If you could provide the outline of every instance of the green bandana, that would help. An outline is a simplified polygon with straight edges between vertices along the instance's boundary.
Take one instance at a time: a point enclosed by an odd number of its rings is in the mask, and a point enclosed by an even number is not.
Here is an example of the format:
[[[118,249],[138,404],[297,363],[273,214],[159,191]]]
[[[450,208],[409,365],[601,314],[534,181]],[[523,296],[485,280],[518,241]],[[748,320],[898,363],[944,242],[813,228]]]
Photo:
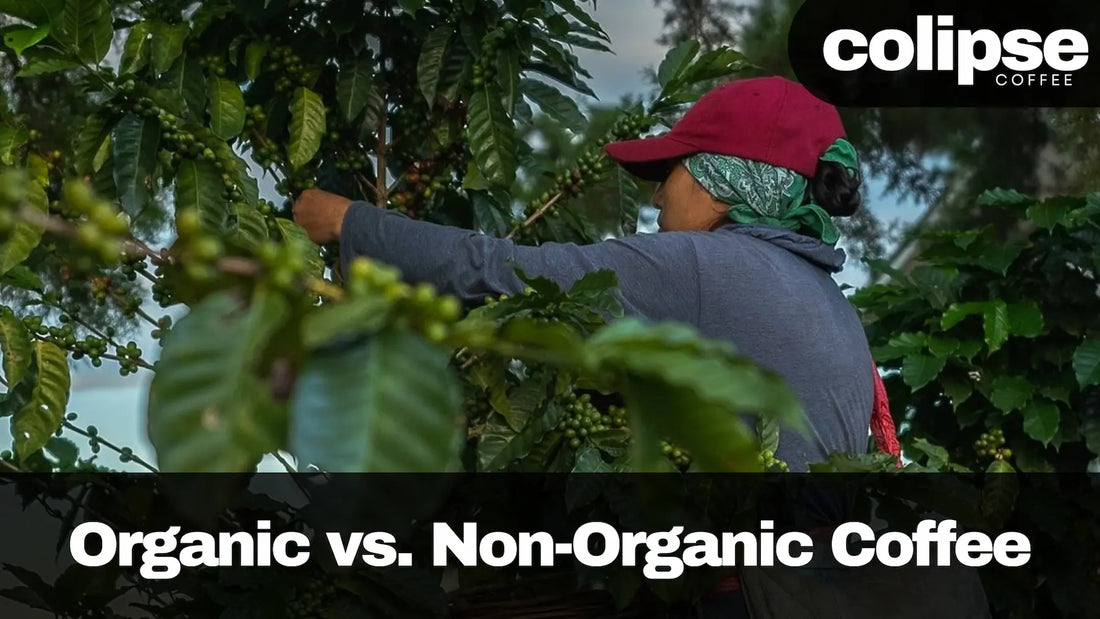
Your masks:
[[[839,232],[828,213],[815,203],[804,203],[808,179],[792,170],[752,160],[708,153],[700,153],[687,158],[684,163],[690,174],[715,198],[729,205],[728,217],[734,222],[746,224],[763,224],[781,227],[814,237],[832,245],[839,240]],[[841,163],[854,173],[860,168],[855,148],[846,140],[842,138],[836,140],[820,159]]]

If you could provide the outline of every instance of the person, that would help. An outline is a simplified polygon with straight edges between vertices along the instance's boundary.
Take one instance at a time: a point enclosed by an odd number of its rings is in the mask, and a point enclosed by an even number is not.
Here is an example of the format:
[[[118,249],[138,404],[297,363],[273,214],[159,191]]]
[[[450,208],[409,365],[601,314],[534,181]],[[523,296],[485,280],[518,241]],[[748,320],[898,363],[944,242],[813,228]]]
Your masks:
[[[618,295],[627,314],[650,320],[686,322],[705,337],[732,343],[739,352],[783,377],[803,405],[811,429],[805,434],[782,430],[776,457],[797,472],[837,451],[854,455],[866,452],[874,402],[878,405],[878,435],[886,434],[884,449],[896,452],[892,423],[882,403],[885,399],[860,320],[833,277],[846,262],[833,217],[851,216],[861,205],[861,176],[857,153],[846,137],[838,111],[796,83],[778,76],[734,81],[707,92],[665,135],[608,144],[604,151],[633,175],[660,183],[652,199],[659,213],[660,233],[632,235],[587,245],[548,242],[533,248],[472,231],[413,220],[367,203],[318,190],[305,191],[293,206],[295,219],[317,243],[339,242],[342,266],[356,256],[366,256],[398,267],[409,281],[429,283],[470,303],[491,295],[516,294],[524,290],[515,266],[532,276],[547,277],[565,288],[592,270],[611,269],[618,275]]]

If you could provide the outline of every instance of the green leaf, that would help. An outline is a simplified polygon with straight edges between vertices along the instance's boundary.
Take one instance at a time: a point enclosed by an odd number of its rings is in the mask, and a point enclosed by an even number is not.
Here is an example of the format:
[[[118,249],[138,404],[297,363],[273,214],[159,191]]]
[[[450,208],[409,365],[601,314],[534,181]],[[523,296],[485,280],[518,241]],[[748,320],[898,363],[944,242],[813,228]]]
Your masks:
[[[983,314],[985,342],[990,353],[994,352],[1000,348],[1008,338],[1010,329],[1007,303],[1002,300],[998,299],[987,303]]]
[[[54,22],[59,20],[66,0],[0,0],[0,12],[26,21],[36,26]]]
[[[236,83],[227,79],[214,77],[209,80],[207,88],[208,112],[210,116],[210,127],[216,136],[224,140],[228,140],[239,135],[244,128],[245,120],[245,106],[242,92]]]
[[[954,303],[945,310],[941,319],[941,328],[944,330],[949,330],[970,315],[974,315],[984,313],[987,303],[981,302]]]
[[[702,339],[691,327],[670,323],[648,326],[634,319],[618,321],[601,329],[585,343],[586,354],[595,368],[645,377],[654,384],[693,391],[700,401],[720,408],[732,417],[743,414],[775,417],[783,423],[800,430],[806,427],[802,407],[780,377],[759,367],[746,358],[736,355],[728,344]],[[685,444],[686,448],[694,453],[694,448]]]
[[[9,270],[0,277],[0,284],[31,291],[39,292],[43,292],[44,288],[43,280],[33,271],[24,265],[17,265]]]
[[[260,74],[263,60],[269,50],[269,46],[265,43],[254,41],[248,44],[245,51],[245,67],[246,75],[249,80],[255,80]]]
[[[226,227],[230,207],[223,196],[224,186],[220,172],[211,162],[204,159],[187,159],[180,163],[177,173],[175,189],[175,201],[177,209],[196,208],[201,216],[204,228],[207,232],[219,235]]]
[[[1082,389],[1089,386],[1100,384],[1100,339],[1090,337],[1081,343],[1076,349],[1073,355],[1073,366],[1078,384]]]
[[[17,452],[21,461],[36,453],[46,444],[62,423],[69,397],[70,387],[70,378],[68,360],[65,351],[52,342],[36,341],[34,347],[35,381],[29,402],[14,414],[11,423],[11,428]]]
[[[4,33],[3,40],[8,47],[15,51],[16,55],[22,56],[25,50],[35,45],[40,42],[48,36],[50,32],[50,26],[48,23],[34,28],[24,28],[8,30]]]
[[[957,410],[959,406],[969,399],[973,392],[973,387],[969,381],[961,380],[946,377],[941,380],[941,384],[944,394],[950,397],[953,410]]]
[[[263,215],[254,208],[243,204],[233,204],[234,222],[231,228],[229,237],[234,244],[253,252],[265,241],[269,239],[269,233],[266,221]]]
[[[999,376],[992,382],[989,400],[992,404],[1004,413],[1023,408],[1031,398],[1034,392],[1034,385],[1026,378],[1022,376]]]
[[[520,91],[546,114],[559,122],[566,128],[576,132],[582,132],[586,127],[588,122],[575,101],[561,93],[558,89],[541,81],[530,79],[521,79],[520,84]]]
[[[421,93],[430,108],[434,107],[436,95],[444,59],[453,30],[445,25],[433,29],[425,39],[420,52],[417,68],[418,85]]]
[[[57,40],[74,51],[81,60],[90,64],[98,64],[109,51],[114,32],[111,16],[111,8],[105,0],[66,0],[60,19],[59,27],[55,29],[54,36]]]
[[[154,181],[153,177],[160,134],[160,127],[156,118],[145,118],[130,114],[121,119],[112,132],[112,149],[115,166],[113,172],[116,188],[124,211],[132,217],[136,217],[151,199]]]
[[[478,444],[478,471],[497,471],[506,467],[512,462],[526,457],[561,420],[565,413],[563,408],[555,404],[550,404],[544,413],[533,418],[520,433],[516,433],[499,414],[490,415]]]
[[[611,467],[604,461],[599,449],[591,446],[585,446],[577,455],[575,463],[571,473],[606,473],[612,471]]]
[[[927,348],[935,357],[947,357],[953,355],[958,349],[959,345],[959,341],[953,338],[943,338],[935,336],[929,336],[927,342]]]
[[[283,426],[270,401],[268,384],[255,374],[261,354],[288,314],[287,304],[277,295],[264,293],[261,289],[256,295],[250,308],[242,308],[231,293],[216,293],[200,302],[167,333],[148,397],[148,430],[161,470],[187,472],[236,472],[250,470],[263,454],[279,447],[283,439],[280,430]]]
[[[922,352],[928,343],[928,337],[925,333],[905,332],[891,338],[884,347],[877,347],[874,351],[874,358],[879,361],[886,361],[902,357],[908,355]]]
[[[35,48],[27,51],[26,61],[16,74],[16,77],[23,78],[31,77],[73,69],[80,66],[78,62],[69,58],[57,55],[56,53],[40,51]]]
[[[13,268],[23,262],[40,243],[43,232],[42,228],[20,219],[0,242],[0,275],[5,274]],[[44,214],[48,212],[48,199],[42,186],[37,183],[32,182],[26,184],[26,195],[24,201],[24,205]]]
[[[183,102],[187,113],[192,119],[200,122],[204,120],[203,116],[206,106],[206,92],[208,86],[198,59],[182,54],[162,78],[164,91],[178,101]]]
[[[1071,197],[1055,197],[1043,201],[1028,208],[1026,214],[1038,227],[1050,230],[1059,225],[1063,225],[1069,213],[1080,205],[1080,199]]]
[[[160,74],[169,70],[177,59],[182,54],[184,43],[189,33],[189,26],[186,22],[175,24],[169,24],[161,22],[151,22],[151,65],[156,73]]]
[[[907,445],[908,448],[923,454],[928,457],[927,464],[928,467],[934,469],[940,469],[947,464],[950,460],[948,452],[944,447],[931,443],[924,438],[916,437],[912,442]]]
[[[307,88],[300,87],[293,94],[289,107],[291,116],[290,127],[290,140],[287,146],[288,160],[293,168],[298,168],[312,159],[319,149],[326,127],[326,114],[323,100],[318,94]]]
[[[946,363],[946,359],[918,353],[908,355],[904,358],[902,368],[902,379],[914,392],[920,389],[936,378],[942,371]]]
[[[253,207],[257,207],[259,200],[259,194],[258,181],[250,175],[249,164],[239,155],[233,151],[232,156],[235,166],[227,171],[232,177],[235,184],[242,193],[246,204]]]
[[[2,353],[4,377],[10,390],[22,381],[28,368],[31,364],[33,353],[32,339],[22,322],[11,309],[5,306],[0,306],[0,353]]]
[[[13,128],[0,126],[0,163],[7,165],[13,165],[16,151],[26,144],[29,138],[29,134],[27,130],[22,128]]]
[[[476,228],[493,236],[502,237],[506,235],[512,226],[510,214],[502,204],[489,191],[469,189],[467,193],[470,197],[473,208]]]
[[[593,36],[597,36],[606,41],[610,41],[610,38],[596,20],[577,4],[575,0],[553,0],[554,3],[560,7],[568,14],[587,27],[587,32]],[[573,25],[575,29],[581,29]],[[593,5],[595,9],[594,1]]]
[[[135,73],[143,68],[149,59],[151,47],[149,37],[152,30],[149,22],[141,21],[131,27],[123,49],[119,67],[119,74],[122,75]]]
[[[1044,325],[1042,312],[1034,301],[1025,301],[1027,302],[1012,303],[1007,306],[1010,331],[1012,335],[1029,338],[1037,336],[1042,332]]]
[[[48,452],[58,461],[57,465],[59,469],[63,471],[71,469],[74,467],[79,457],[79,449],[73,442],[68,439],[54,436],[50,438],[45,447]]]
[[[486,83],[474,91],[468,102],[468,114],[467,135],[471,152],[485,178],[493,184],[509,188],[515,180],[516,172],[516,137],[513,123],[507,114],[501,102],[502,96],[496,84]]]
[[[386,331],[361,344],[347,346],[338,351],[316,353],[307,360],[301,372],[291,405],[290,449],[302,460],[328,471],[389,472],[441,472],[455,469],[463,438],[461,419],[461,386],[449,365],[450,354],[415,334],[401,331]]]
[[[310,267],[307,272],[319,276],[324,272],[324,262],[320,254],[320,247],[311,240],[304,228],[293,221],[285,218],[276,218],[276,223],[284,243],[294,245]]]
[[[367,104],[373,87],[373,73],[371,64],[367,62],[359,62],[345,69],[341,68],[337,81],[337,103],[343,120],[350,124],[357,118]]]
[[[397,0],[400,7],[405,13],[414,14],[425,6],[425,0]]]
[[[1003,206],[1016,207],[1033,204],[1036,201],[1031,197],[1011,189],[996,188],[983,192],[976,200],[978,206]]]
[[[516,103],[519,99],[519,85],[521,69],[518,51],[513,48],[503,48],[498,52],[496,64],[497,77],[496,81],[502,92],[502,104],[505,110],[510,114],[514,113]]]
[[[688,68],[700,49],[700,44],[693,40],[688,40],[679,44],[668,52],[658,68],[658,82],[662,89],[661,96],[672,93],[667,92],[667,86]]]
[[[1060,414],[1058,406],[1052,402],[1040,400],[1033,400],[1022,412],[1024,419],[1023,428],[1027,435],[1047,446],[1057,433],[1059,428]]]

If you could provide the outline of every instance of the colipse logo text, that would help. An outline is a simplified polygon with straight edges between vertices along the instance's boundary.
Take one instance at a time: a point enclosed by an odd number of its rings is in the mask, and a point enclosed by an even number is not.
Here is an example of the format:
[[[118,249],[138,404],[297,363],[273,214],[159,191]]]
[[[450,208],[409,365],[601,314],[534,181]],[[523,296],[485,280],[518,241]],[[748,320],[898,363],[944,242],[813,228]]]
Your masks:
[[[973,0],[898,0],[888,3],[859,0],[808,0],[793,20],[788,46],[793,68],[799,80],[818,96],[834,104],[848,106],[1100,106],[1100,58],[1090,59],[1100,41],[1100,4],[1083,0],[1045,2],[1040,11],[1035,4]]]

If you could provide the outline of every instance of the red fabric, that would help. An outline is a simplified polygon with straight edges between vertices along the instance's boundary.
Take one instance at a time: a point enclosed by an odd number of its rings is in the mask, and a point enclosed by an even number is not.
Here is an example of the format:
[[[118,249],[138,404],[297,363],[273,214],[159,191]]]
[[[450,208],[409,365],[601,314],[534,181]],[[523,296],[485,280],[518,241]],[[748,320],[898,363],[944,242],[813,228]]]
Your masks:
[[[898,468],[902,467],[900,446],[897,436],[896,428],[890,411],[888,398],[884,384],[879,374],[877,366],[872,360],[872,371],[874,379],[874,399],[870,427],[877,446],[880,450],[896,457]]]
[[[802,85],[779,76],[737,80],[711,90],[696,102],[667,134],[655,137],[611,143],[605,146],[605,152],[630,172],[647,180],[662,181],[668,170],[662,163],[668,160],[702,152],[741,157],[791,169],[807,177],[814,177],[819,159],[834,141],[846,135],[837,108],[815,97]]]

